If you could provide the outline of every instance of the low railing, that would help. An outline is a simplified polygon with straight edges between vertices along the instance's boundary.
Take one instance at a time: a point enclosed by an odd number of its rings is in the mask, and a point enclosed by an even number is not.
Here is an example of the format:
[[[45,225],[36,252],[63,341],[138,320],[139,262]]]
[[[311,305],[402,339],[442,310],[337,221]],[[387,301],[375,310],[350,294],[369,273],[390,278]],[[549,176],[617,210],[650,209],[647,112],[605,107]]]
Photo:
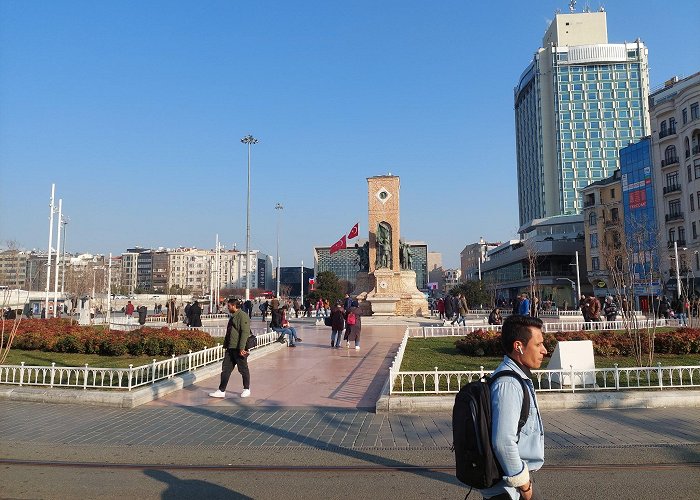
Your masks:
[[[400,371],[401,366],[405,349],[406,348],[409,336],[409,327],[407,329],[397,351],[396,355],[389,369],[389,377],[390,393],[394,392],[393,391],[393,384],[396,379],[396,376]]]
[[[635,316],[630,319],[622,319],[614,321],[599,321],[595,322],[573,321],[545,322],[543,326],[543,332],[576,332],[586,330],[623,330],[629,326],[636,328],[673,327],[685,326],[679,319],[640,319]],[[407,333],[409,337],[432,337],[465,336],[478,330],[495,331],[501,331],[501,325],[479,325],[453,326],[446,326],[407,327]]]
[[[604,368],[577,370],[572,368],[556,370],[532,370],[533,382],[536,391],[541,392],[610,391],[649,389],[689,388],[700,387],[700,366],[663,366],[659,363],[656,367],[642,367],[620,368],[617,364],[612,368]],[[390,372],[390,394],[453,394],[458,392],[461,387],[492,373],[482,367],[477,371],[437,371],[398,371]]]
[[[223,359],[224,350],[221,344],[212,347],[182,355],[159,361],[154,360],[149,364],[135,367],[131,365],[127,368],[106,368],[92,367],[87,364],[80,367],[61,367],[54,364],[50,366],[29,366],[23,362],[19,365],[0,365],[0,384],[27,386],[66,387],[88,389],[124,389],[129,390],[150,384],[218,362]],[[253,350],[272,344],[277,340],[278,335],[275,331],[257,334],[258,344]]]

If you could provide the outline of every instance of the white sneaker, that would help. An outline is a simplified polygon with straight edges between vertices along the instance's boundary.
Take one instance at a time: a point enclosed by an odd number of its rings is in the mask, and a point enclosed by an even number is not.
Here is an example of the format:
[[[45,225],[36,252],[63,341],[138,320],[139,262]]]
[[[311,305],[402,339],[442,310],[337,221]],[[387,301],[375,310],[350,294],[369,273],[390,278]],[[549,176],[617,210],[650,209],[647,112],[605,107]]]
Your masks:
[[[358,344],[356,347],[355,345],[355,350],[360,350],[360,346]]]
[[[350,346],[349,341],[346,341],[345,344],[346,348],[349,348]]]
[[[240,397],[242,398],[246,398],[250,396],[251,395],[251,391],[248,389],[244,389],[241,394]]]
[[[225,398],[225,392],[223,391],[217,390],[216,392],[210,393],[209,394],[210,397],[219,398]]]

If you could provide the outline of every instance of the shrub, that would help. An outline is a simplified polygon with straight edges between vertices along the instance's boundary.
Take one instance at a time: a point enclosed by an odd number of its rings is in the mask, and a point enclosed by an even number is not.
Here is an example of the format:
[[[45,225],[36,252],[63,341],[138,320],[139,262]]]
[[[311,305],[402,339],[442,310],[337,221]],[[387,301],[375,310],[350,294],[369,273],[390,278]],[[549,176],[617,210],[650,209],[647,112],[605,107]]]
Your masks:
[[[548,332],[544,334],[544,344],[550,356],[559,341],[592,340],[595,355],[608,357],[617,356],[628,356],[632,354],[632,342],[625,332],[617,331],[593,330],[595,331],[563,332]],[[657,332],[655,336],[654,352],[664,354],[681,354],[700,353],[700,329],[680,328],[676,330]],[[482,330],[477,330],[467,336],[455,342],[456,348],[462,353],[472,356],[497,356],[503,354],[500,342],[500,333]],[[648,347],[643,344],[643,353],[648,353]]]
[[[83,341],[77,337],[73,335],[65,335],[58,339],[55,345],[55,352],[76,353],[85,353],[85,345]]]
[[[160,328],[143,328],[130,332],[107,330],[101,327],[73,325],[66,319],[28,319],[21,321],[13,346],[19,349],[85,353],[118,356],[127,354],[156,356],[161,355],[179,355],[213,346],[215,342],[213,338],[205,332],[197,330],[173,330],[166,327]]]

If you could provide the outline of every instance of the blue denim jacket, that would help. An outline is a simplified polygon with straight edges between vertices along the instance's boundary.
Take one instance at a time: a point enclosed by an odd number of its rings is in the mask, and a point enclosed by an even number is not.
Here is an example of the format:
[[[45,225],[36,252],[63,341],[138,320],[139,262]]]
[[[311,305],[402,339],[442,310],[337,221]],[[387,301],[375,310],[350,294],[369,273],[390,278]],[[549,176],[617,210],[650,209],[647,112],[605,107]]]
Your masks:
[[[504,479],[490,488],[479,491],[485,498],[507,493],[515,500],[519,499],[520,495],[516,487],[527,483],[529,479],[529,472],[539,470],[544,462],[544,430],[538,407],[533,383],[523,370],[510,357],[506,356],[494,373],[504,370],[511,370],[522,376],[530,390],[530,409],[528,419],[521,430],[519,440],[517,436],[517,426],[522,407],[523,395],[522,385],[516,380],[510,377],[501,377],[491,385],[492,411],[492,446],[496,457],[504,471]]]

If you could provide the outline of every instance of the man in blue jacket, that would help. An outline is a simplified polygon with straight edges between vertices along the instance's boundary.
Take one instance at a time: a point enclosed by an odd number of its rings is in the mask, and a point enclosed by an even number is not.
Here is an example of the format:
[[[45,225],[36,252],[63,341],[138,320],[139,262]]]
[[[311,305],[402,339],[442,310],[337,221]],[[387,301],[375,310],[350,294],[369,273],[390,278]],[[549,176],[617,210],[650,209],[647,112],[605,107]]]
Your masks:
[[[530,316],[530,301],[527,295],[523,293],[521,296],[521,300],[519,306],[519,314],[525,316]]]
[[[502,468],[504,474],[502,480],[492,487],[480,491],[484,498],[503,500],[536,500],[540,499],[531,474],[541,468],[544,462],[544,431],[530,370],[540,368],[547,351],[543,343],[542,322],[539,318],[519,315],[512,315],[505,319],[502,328],[501,340],[506,356],[494,373],[505,370],[513,371],[522,378],[529,393],[529,416],[519,434],[517,430],[524,396],[523,384],[511,377],[501,377],[495,380],[491,386],[492,416],[492,445],[495,456]]]

